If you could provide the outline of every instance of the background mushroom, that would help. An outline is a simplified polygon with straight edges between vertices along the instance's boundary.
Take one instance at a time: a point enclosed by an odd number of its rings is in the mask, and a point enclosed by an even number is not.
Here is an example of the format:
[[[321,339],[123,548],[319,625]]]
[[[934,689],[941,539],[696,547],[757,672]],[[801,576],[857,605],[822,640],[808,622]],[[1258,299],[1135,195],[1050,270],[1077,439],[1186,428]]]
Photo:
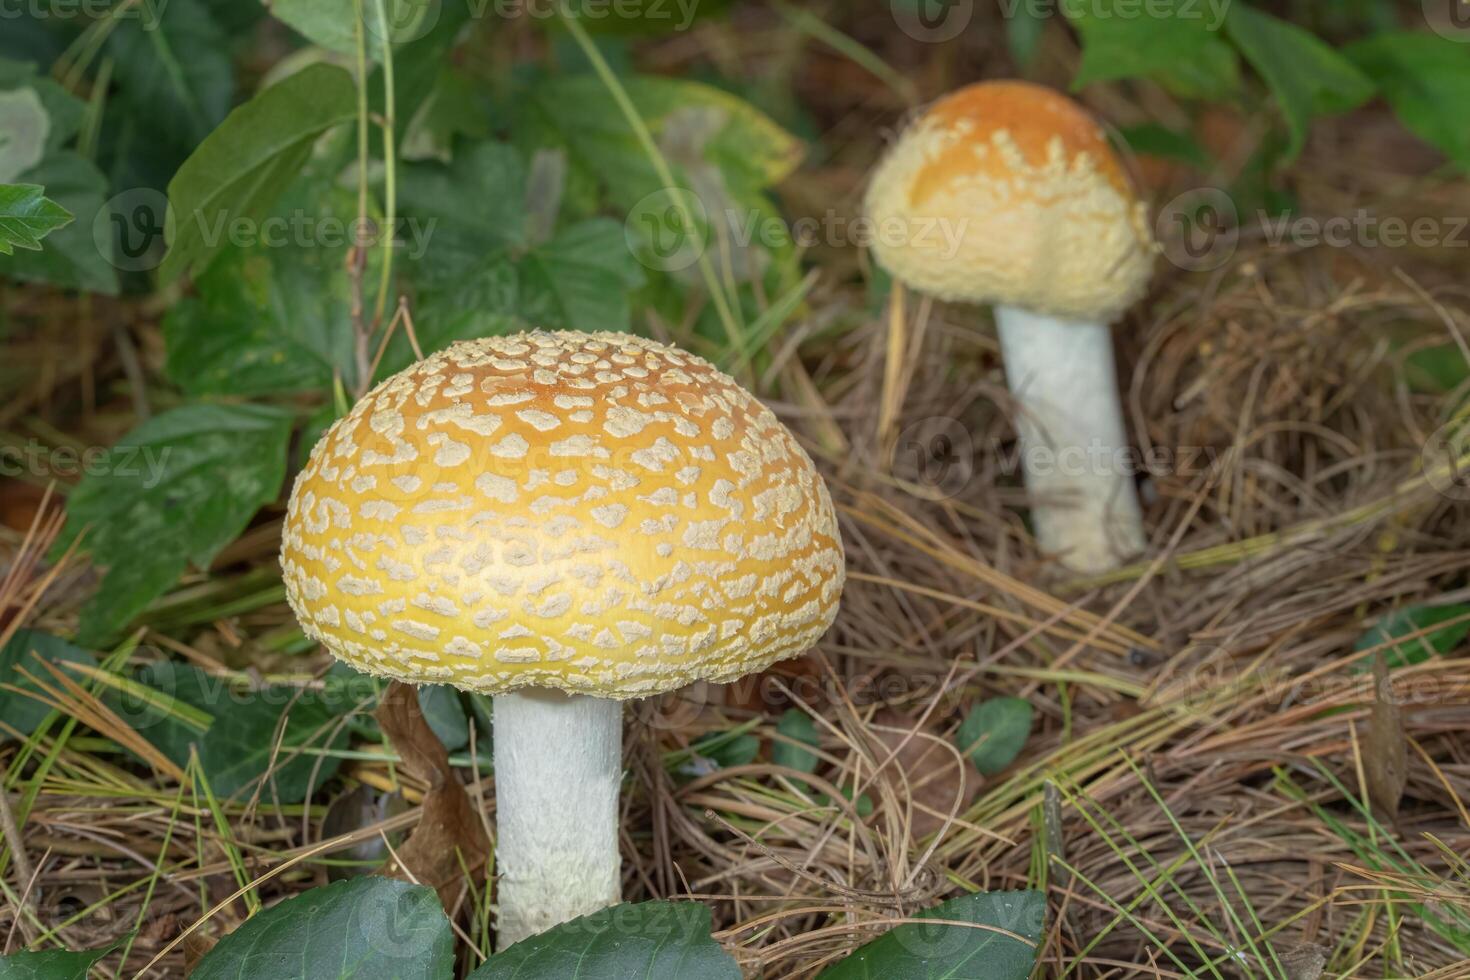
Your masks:
[[[292,489],[281,558],[290,602],[308,634],[360,670],[411,683],[442,683],[494,695],[499,947],[620,900],[617,800],[621,771],[621,701],[674,690],[697,680],[728,681],[808,650],[832,622],[844,580],[843,554],[831,498],[808,457],[773,414],[712,365],[680,350],[624,334],[529,333],[458,343],[382,383],[324,435]]]
[[[1155,250],[1146,214],[1099,126],[1082,108],[1058,93],[1029,83],[1006,81],[970,85],[937,102],[906,131],[875,171],[865,201],[877,229],[873,247],[879,262],[902,283],[942,300],[993,304],[1009,386],[1021,409],[1018,426],[1036,536],[1042,549],[1073,571],[1093,574],[1113,567],[1145,545],[1132,471],[1123,457],[1127,439],[1118,397],[1109,325],[1146,289]]]

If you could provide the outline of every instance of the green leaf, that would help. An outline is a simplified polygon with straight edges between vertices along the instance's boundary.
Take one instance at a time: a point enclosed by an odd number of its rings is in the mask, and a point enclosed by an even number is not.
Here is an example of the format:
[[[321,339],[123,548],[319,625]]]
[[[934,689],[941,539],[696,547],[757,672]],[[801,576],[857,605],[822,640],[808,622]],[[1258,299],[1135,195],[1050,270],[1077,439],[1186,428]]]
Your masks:
[[[754,107],[734,95],[697,82],[651,77],[624,78],[629,97],[678,175],[714,166],[733,196],[776,184],[794,170],[804,154],[802,143]],[[600,80],[591,74],[538,80],[531,94],[525,135],[533,146],[560,145],[568,150],[570,163],[603,187],[612,204],[628,210],[642,198],[663,188],[628,122]]]
[[[1202,170],[1211,166],[1208,152],[1188,133],[1172,130],[1155,123],[1147,123],[1121,129],[1118,134],[1133,152],[1183,162]]]
[[[316,44],[343,54],[355,55],[357,50],[357,14],[355,0],[267,0],[271,14]],[[388,39],[395,45],[416,39],[432,27],[431,19],[438,15],[439,3],[422,0],[386,0],[386,8],[381,11],[386,17]],[[378,7],[385,0],[361,0],[365,23],[364,38],[369,58],[377,59],[383,35]]]
[[[1293,160],[1304,145],[1310,123],[1315,116],[1347,111],[1370,98],[1374,92],[1373,82],[1348,60],[1327,44],[1306,30],[1242,3],[1232,3],[1226,21],[1226,32],[1245,58],[1265,80],[1280,105],[1290,132],[1286,157]]]
[[[215,715],[227,701],[227,679],[211,675],[195,666],[165,660],[144,665],[132,673],[130,680],[139,687],[120,689],[108,688],[101,697],[105,705],[169,759],[182,768],[188,764],[191,750],[199,747]],[[202,714],[198,724],[193,721]]]
[[[452,686],[442,684],[419,687],[418,692],[421,710],[429,726],[448,751],[455,752],[469,744],[469,729],[468,718],[460,699],[460,692]]]
[[[124,627],[179,577],[188,562],[205,568],[218,551],[240,534],[260,506],[276,499],[285,476],[284,462],[293,420],[289,413],[265,406],[197,404],[177,408],[144,422],[108,451],[80,482],[68,500],[67,541],[86,530],[85,545],[98,565],[109,567],[99,590],[82,614],[82,639],[87,645]]]
[[[260,912],[221,939],[190,974],[192,980],[237,980],[246,976],[276,980],[447,980],[454,975],[454,944],[451,926],[433,889],[370,875],[341,881],[302,892]]]
[[[1241,81],[1240,58],[1234,48],[1220,37],[1211,37],[1191,58],[1154,73],[1153,78],[1167,90],[1176,96],[1210,102],[1225,102],[1234,99],[1240,89]]]
[[[95,659],[91,653],[55,636],[36,630],[23,629],[18,631],[0,650],[0,684],[15,686],[23,690],[39,693],[39,689],[22,675],[21,671],[40,679],[49,687],[57,687],[56,681],[37,659],[56,665],[68,662],[95,665]],[[0,689],[0,719],[23,735],[29,735],[39,726],[51,709],[39,700],[14,691]],[[0,733],[1,740],[9,733]]]
[[[1047,909],[1044,894],[1039,891],[983,892],[952,899],[933,909],[916,913],[913,918],[969,922],[972,926],[908,923],[899,925],[820,974],[818,980],[868,980],[872,978],[900,978],[912,980],[1026,980],[1033,969]]]
[[[170,0],[165,4],[154,4],[143,17],[119,17],[109,40],[109,52],[114,61],[120,107],[146,123],[149,134],[185,151],[204,140],[229,111],[234,85],[226,37],[200,0]]]
[[[488,959],[468,980],[603,980],[638,977],[642,980],[739,980],[741,973],[735,961],[711,937],[711,915],[707,906],[692,902],[653,901],[635,904],[622,904],[563,923],[542,934],[525,939]]]
[[[1453,604],[1440,606],[1411,606],[1394,611],[1381,619],[1358,639],[1354,647],[1355,652],[1363,652],[1382,645],[1386,666],[1390,669],[1423,662],[1450,653],[1470,635],[1470,605]],[[1356,669],[1368,669],[1367,658],[1360,658]],[[1438,628],[1441,623],[1450,623]]]
[[[50,132],[50,118],[38,94],[31,87],[0,92],[0,183],[7,183],[36,166],[44,156]]]
[[[50,950],[38,952],[21,952],[0,957],[0,980],[86,980],[89,970],[113,948],[107,947],[99,950],[76,952],[61,950]]]
[[[1156,0],[1144,6],[1130,0],[1063,0],[1061,8],[1081,36],[1083,57],[1071,87],[1076,90],[1094,82],[1149,75],[1178,68],[1197,60],[1220,26],[1215,20],[1211,5],[1188,0]]]
[[[1464,108],[1470,101],[1470,52],[1463,42],[1432,33],[1399,32],[1381,34],[1344,48],[1343,54],[1372,78],[1405,127],[1449,156],[1462,169],[1470,169],[1470,128],[1465,123]]]
[[[820,744],[815,724],[809,714],[797,708],[790,708],[783,713],[777,725],[777,731],[786,737],[814,748]],[[806,773],[814,772],[820,759],[815,752],[781,740],[773,740],[771,754],[773,763]]]
[[[353,193],[311,180],[289,189],[271,217],[264,220],[252,246],[227,248],[196,280],[198,297],[181,300],[164,318],[166,369],[171,379],[188,393],[249,395],[329,389],[336,371],[349,388],[355,384],[356,371],[351,320],[352,292],[346,266],[357,211]]]
[[[33,250],[41,249],[40,240],[48,234],[69,224],[74,218],[64,208],[44,196],[44,188],[34,184],[11,185],[0,184],[0,254],[11,255],[16,247]]]
[[[91,162],[70,151],[63,151],[49,157],[39,165],[22,175],[22,183],[46,187],[46,196],[77,219],[52,233],[41,250],[20,252],[0,257],[0,274],[24,281],[45,282],[65,287],[113,295],[118,291],[117,271],[112,264],[110,236],[102,246],[95,240],[94,227],[98,214],[103,210],[108,181]]]
[[[551,241],[530,250],[519,264],[520,290],[517,311],[528,321],[544,328],[562,328],[586,331],[629,331],[632,324],[628,293],[644,283],[641,268],[627,245],[622,225],[607,219],[591,219],[559,232]]]
[[[47,117],[49,132],[43,148],[43,156],[58,151],[79,129],[86,110],[85,104],[52,79],[35,75],[36,64],[29,61],[18,61],[0,58],[0,90],[32,90],[39,99]],[[0,124],[0,132],[7,132],[7,126]],[[5,169],[0,165],[0,180]],[[13,30],[14,21],[6,26]],[[0,136],[0,145],[5,141]]]
[[[200,763],[217,797],[229,798],[252,793],[259,778],[269,772],[270,784],[261,795],[288,803],[300,802],[337,771],[341,759],[296,749],[339,750],[347,747],[352,730],[340,719],[346,706],[321,693],[285,687],[266,687],[255,691],[230,693],[214,710],[215,719],[199,746]]]
[[[955,736],[957,745],[961,752],[967,754],[981,774],[990,775],[1002,770],[1011,764],[1024,746],[1030,732],[1034,708],[1026,700],[1013,697],[997,697],[985,701],[973,707],[962,722]]]
[[[420,264],[419,276],[428,283],[454,282],[484,261],[485,256],[511,246],[526,245],[525,168],[516,149],[497,141],[483,141],[456,155],[451,164],[427,163],[404,166],[400,179],[400,206],[404,214],[418,218],[421,227],[432,229],[432,247]]]
[[[169,249],[159,273],[162,281],[169,282],[188,271],[202,269],[228,244],[224,231],[233,219],[258,219],[291,183],[309,155],[313,142],[327,131],[354,118],[356,110],[355,86],[351,75],[336,66],[314,64],[288,77],[233,111],[200,145],[181,167],[169,186],[170,216],[168,233]]]

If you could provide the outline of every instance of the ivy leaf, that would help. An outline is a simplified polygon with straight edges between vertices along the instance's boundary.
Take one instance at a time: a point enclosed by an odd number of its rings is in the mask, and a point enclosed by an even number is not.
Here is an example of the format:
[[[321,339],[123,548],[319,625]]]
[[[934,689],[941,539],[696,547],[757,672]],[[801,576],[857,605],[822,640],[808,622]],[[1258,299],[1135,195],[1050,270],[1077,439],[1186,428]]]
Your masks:
[[[622,904],[563,923],[539,935],[524,939],[490,958],[470,976],[469,980],[600,980],[617,977],[637,977],[643,980],[739,980],[741,973],[734,959],[711,938],[711,913],[705,905],[692,902],[651,901],[637,904]]]
[[[57,203],[46,198],[43,187],[31,184],[15,185],[0,184],[0,254],[11,255],[16,247],[39,251],[41,239],[51,232],[66,226],[73,220],[73,216]]]
[[[814,720],[805,712],[796,708],[790,708],[783,713],[777,725],[777,732],[803,745],[815,747],[820,743]],[[773,740],[770,756],[775,764],[806,773],[815,772],[819,759],[818,755],[809,749],[781,740]]]
[[[1354,651],[1361,653],[1380,646],[1386,665],[1389,670],[1422,662],[1450,653],[1470,635],[1470,605],[1452,604],[1440,606],[1410,606],[1395,611],[1382,618],[1356,641]],[[1366,658],[1359,658],[1355,670],[1367,669]]]
[[[75,952],[63,950],[51,950],[35,952],[20,952],[0,957],[0,980],[86,980],[90,969],[114,948],[110,946],[99,950]]]
[[[1466,127],[1463,109],[1470,100],[1470,53],[1462,42],[1435,34],[1416,32],[1397,32],[1380,34],[1346,47],[1344,55],[1372,78],[1405,127],[1449,156],[1461,169],[1470,170],[1470,127]]]
[[[196,280],[198,296],[184,299],[165,316],[166,371],[174,382],[191,394],[258,394],[329,389],[336,372],[351,389],[356,376],[351,318],[352,295],[346,265],[356,214],[355,198],[349,191],[311,180],[289,189],[272,217],[262,221],[260,238],[248,247],[234,246],[224,251]]]
[[[1308,128],[1314,116],[1347,111],[1370,98],[1374,92],[1374,83],[1346,58],[1307,30],[1267,14],[1244,3],[1232,3],[1227,16],[1226,31],[1245,58],[1265,80],[1281,107],[1291,134],[1285,158],[1294,160],[1305,143]]]
[[[1131,0],[1063,0],[1062,9],[1081,37],[1084,54],[1071,87],[1076,90],[1094,82],[1123,78],[1147,76],[1186,65],[1198,59],[1221,25],[1212,21],[1211,6],[1189,0],[1155,0],[1144,13]]]
[[[1027,980],[1033,969],[1044,924],[1046,905],[1044,894],[1038,891],[983,892],[952,899],[933,909],[917,912],[912,918],[966,922],[971,926],[918,923],[901,924],[854,952],[848,958],[821,972],[818,980],[866,980],[873,977],[901,977],[905,980]]]
[[[260,506],[276,499],[285,476],[284,464],[293,418],[288,412],[266,406],[198,404],[177,408],[148,420],[128,434],[85,475],[68,500],[65,542],[86,531],[84,543],[97,564],[108,568],[97,593],[83,611],[80,636],[85,646],[97,645],[123,627],[178,579],[188,563],[205,568],[217,552],[241,533]]]
[[[1024,699],[1012,697],[997,697],[985,701],[973,707],[962,722],[955,736],[956,743],[961,752],[967,754],[981,774],[990,775],[999,772],[1011,764],[1020,752],[1029,736],[1033,714],[1032,705]]]
[[[39,689],[22,675],[22,671],[45,682],[49,686],[54,686],[54,680],[36,658],[55,665],[70,662],[92,665],[96,662],[92,654],[58,637],[36,630],[23,629],[18,631],[0,650],[0,683],[39,694]],[[0,719],[23,735],[29,735],[39,726],[51,709],[44,703],[17,691],[0,690]]]
[[[454,942],[450,924],[433,889],[374,875],[345,880],[302,892],[260,912],[221,939],[190,973],[192,980],[237,980],[250,975],[275,980],[447,980],[454,975]]]
[[[165,4],[155,4],[144,18],[120,17],[108,41],[119,87],[118,98],[127,114],[145,122],[150,135],[184,151],[204,140],[228,112],[234,89],[233,73],[226,37],[200,0],[170,0]]]
[[[21,175],[22,183],[46,187],[47,197],[77,219],[52,232],[40,251],[22,251],[0,257],[0,274],[22,281],[45,282],[64,287],[112,295],[118,292],[117,270],[113,267],[110,238],[104,248],[94,240],[94,221],[103,208],[108,184],[106,179],[91,162],[71,151],[63,151],[49,157],[38,166]]]
[[[209,134],[179,169],[169,186],[169,250],[160,269],[161,282],[170,282],[189,271],[203,269],[228,243],[222,231],[236,218],[258,219],[289,185],[303,166],[317,137],[356,116],[356,87],[350,74],[341,68],[317,63],[285,78],[233,111],[218,128]]]

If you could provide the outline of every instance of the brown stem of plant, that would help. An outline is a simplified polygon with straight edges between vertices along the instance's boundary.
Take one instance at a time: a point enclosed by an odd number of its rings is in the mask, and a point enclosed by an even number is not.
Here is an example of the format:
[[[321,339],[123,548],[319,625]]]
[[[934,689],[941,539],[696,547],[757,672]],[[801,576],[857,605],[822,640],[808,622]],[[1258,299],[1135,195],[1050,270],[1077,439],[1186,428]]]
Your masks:
[[[482,819],[449,763],[447,750],[430,728],[422,712],[416,687],[397,681],[391,683],[374,715],[408,772],[428,784],[419,823],[406,841],[396,850],[397,860],[387,873],[436,888],[447,911],[452,911],[465,891],[465,871],[474,874],[485,866],[489,846]]]

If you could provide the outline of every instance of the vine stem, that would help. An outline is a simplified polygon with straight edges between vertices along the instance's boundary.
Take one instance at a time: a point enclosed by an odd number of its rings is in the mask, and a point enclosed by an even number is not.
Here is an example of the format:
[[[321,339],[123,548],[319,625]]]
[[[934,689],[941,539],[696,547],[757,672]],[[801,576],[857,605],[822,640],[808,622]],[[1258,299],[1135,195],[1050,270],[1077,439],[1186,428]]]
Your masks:
[[[385,169],[383,254],[378,293],[370,329],[375,331],[382,321],[391,284],[396,228],[396,140],[395,129],[396,101],[394,63],[391,39],[384,0],[374,0],[378,19],[384,84],[383,152]]]
[[[567,28],[624,116],[664,187],[669,191],[684,228],[692,230],[696,228],[694,217],[682,195],[674,192],[680,189],[675,180],[672,170],[627,92],[576,17],[558,6],[558,11]],[[741,327],[705,249],[701,247],[698,251],[697,264],[726,333],[740,359],[745,357],[745,340]]]
[[[354,0],[358,110],[358,211],[356,228],[360,231],[367,226],[368,214],[369,113],[367,90],[367,60],[363,0]],[[357,375],[354,387],[354,398],[359,400],[366,391],[370,379],[369,330],[364,319],[363,280],[366,252],[363,241],[354,240],[349,260],[349,272],[352,288],[351,314]]]

